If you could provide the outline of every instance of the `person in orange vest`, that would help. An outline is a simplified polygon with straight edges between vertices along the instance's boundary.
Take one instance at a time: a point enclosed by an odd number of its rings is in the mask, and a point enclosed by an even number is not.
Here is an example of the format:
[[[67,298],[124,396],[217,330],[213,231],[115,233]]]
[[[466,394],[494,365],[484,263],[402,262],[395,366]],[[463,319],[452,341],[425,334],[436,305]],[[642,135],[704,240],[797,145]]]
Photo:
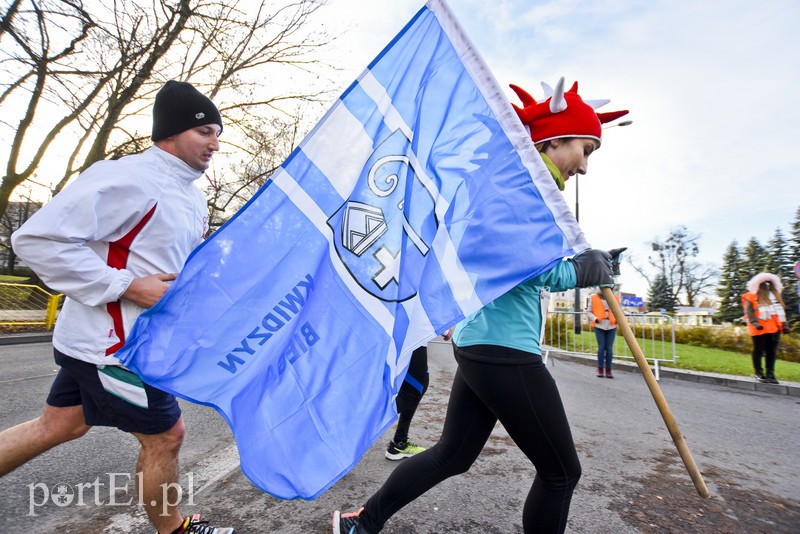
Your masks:
[[[770,273],[759,273],[747,283],[748,292],[741,296],[745,316],[748,326],[748,331],[753,343],[752,360],[756,378],[760,382],[778,384],[774,372],[780,333],[788,333],[785,314],[785,305],[782,299],[782,284],[778,276]],[[762,354],[765,358],[766,370],[765,376],[762,366]]]
[[[595,334],[598,345],[598,351],[597,356],[598,360],[597,377],[614,378],[612,371],[613,347],[617,331],[617,322],[599,288],[597,292],[591,296],[591,305],[587,313],[591,323],[594,327]],[[619,297],[615,296],[618,303]]]

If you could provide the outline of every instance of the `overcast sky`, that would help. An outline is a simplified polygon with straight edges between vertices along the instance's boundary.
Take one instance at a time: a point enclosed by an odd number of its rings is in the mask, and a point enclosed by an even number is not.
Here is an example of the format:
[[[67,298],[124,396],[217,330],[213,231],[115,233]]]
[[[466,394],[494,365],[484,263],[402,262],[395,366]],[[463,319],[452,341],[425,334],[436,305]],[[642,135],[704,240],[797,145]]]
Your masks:
[[[588,175],[580,178],[580,224],[594,248],[629,247],[632,257],[643,265],[647,252],[647,242],[681,225],[700,235],[701,261],[719,265],[726,248],[734,239],[743,247],[752,236],[765,244],[779,228],[786,234],[800,204],[800,177],[795,167],[800,153],[800,114],[796,103],[800,79],[800,41],[795,34],[800,23],[800,3],[796,0],[691,0],[448,0],[451,7],[503,88],[512,82],[541,97],[540,80],[553,84],[564,75],[569,86],[576,79],[583,98],[612,100],[602,111],[629,109],[632,125],[605,131],[603,148],[590,159]],[[331,22],[348,31],[337,42],[342,91],[425,3],[421,0],[331,0],[324,11]],[[629,267],[623,269],[623,290],[646,294],[646,283]],[[574,178],[564,191],[571,206],[575,204]]]

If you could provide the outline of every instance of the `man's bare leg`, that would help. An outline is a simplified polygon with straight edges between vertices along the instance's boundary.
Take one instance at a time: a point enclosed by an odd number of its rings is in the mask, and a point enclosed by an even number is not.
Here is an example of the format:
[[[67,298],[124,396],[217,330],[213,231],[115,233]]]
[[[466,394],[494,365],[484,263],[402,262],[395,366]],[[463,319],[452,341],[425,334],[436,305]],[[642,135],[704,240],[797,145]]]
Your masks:
[[[183,420],[181,417],[172,428],[160,434],[150,435],[138,433],[132,433],[142,444],[137,463],[137,481],[140,500],[144,505],[149,518],[160,534],[168,534],[179,527],[183,520],[177,505],[178,469],[178,457],[185,431]]]
[[[46,451],[62,443],[76,439],[84,435],[91,427],[85,424],[82,406],[56,407],[46,404],[42,414],[37,418],[15,426],[0,432],[0,478]]]

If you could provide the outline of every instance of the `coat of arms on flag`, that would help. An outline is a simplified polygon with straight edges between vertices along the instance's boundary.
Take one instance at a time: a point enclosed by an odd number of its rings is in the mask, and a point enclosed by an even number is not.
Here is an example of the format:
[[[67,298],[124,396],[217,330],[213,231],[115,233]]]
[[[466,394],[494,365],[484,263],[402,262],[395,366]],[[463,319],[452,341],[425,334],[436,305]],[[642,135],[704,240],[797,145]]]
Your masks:
[[[414,160],[409,140],[399,129],[380,142],[367,161],[352,195],[328,221],[333,231],[335,245],[340,258],[359,285],[374,296],[383,300],[398,302],[415,297],[424,259],[429,252],[439,224],[434,213],[434,197],[425,187],[420,177],[423,173]],[[414,200],[406,207],[406,198]]]

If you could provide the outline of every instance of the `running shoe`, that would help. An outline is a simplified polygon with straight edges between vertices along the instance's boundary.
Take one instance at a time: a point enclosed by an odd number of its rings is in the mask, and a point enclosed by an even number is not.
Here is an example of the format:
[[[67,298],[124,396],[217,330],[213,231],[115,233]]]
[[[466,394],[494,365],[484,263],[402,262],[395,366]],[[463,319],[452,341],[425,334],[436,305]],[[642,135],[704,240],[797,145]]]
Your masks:
[[[181,526],[180,534],[235,534],[235,530],[233,528],[225,527],[214,527],[209,525],[207,521],[203,521],[200,514],[196,514],[185,518],[184,522]]]
[[[332,522],[332,528],[333,534],[357,534],[364,531],[359,529],[360,519],[360,515],[364,509],[363,507],[357,512],[351,512],[343,514],[338,510],[333,513]]]
[[[410,457],[426,450],[426,448],[415,445],[409,441],[398,443],[393,442],[395,441],[390,441],[387,448],[385,455],[387,459],[395,461]]]

